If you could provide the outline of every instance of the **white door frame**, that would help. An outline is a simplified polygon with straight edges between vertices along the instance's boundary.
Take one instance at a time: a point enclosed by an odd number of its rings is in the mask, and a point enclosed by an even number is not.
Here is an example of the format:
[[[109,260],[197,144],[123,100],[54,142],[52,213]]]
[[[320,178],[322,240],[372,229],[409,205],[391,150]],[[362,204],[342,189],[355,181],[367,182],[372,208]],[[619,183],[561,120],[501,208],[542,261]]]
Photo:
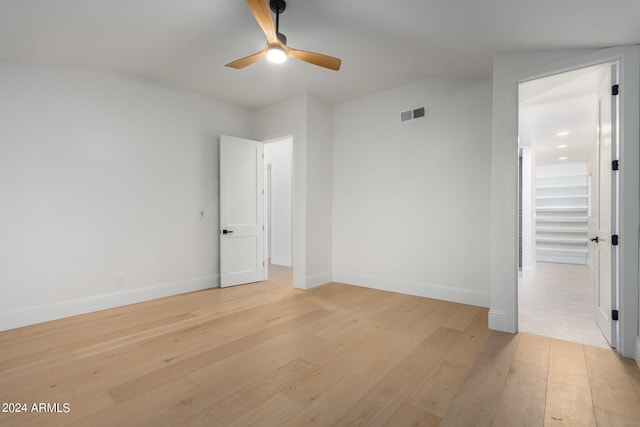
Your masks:
[[[596,230],[596,237],[600,240],[595,243],[596,267],[596,298],[595,317],[596,323],[608,343],[617,349],[619,340],[619,322],[612,320],[612,309],[619,308],[618,253],[618,248],[611,244],[611,236],[618,233],[618,173],[612,170],[612,160],[619,158],[618,145],[618,97],[614,97],[612,93],[612,86],[618,83],[618,63],[612,63],[608,72],[599,83],[597,150],[597,167],[598,208]],[[602,130],[608,126],[610,130]]]
[[[295,129],[265,135],[260,139],[264,144],[288,138],[291,139],[291,234],[292,241],[291,248],[293,287],[300,289],[307,289],[306,284],[306,270],[305,266],[306,250],[306,152],[304,140],[300,139]],[[265,280],[268,280],[268,271],[265,269]],[[269,264],[265,252],[265,266]]]
[[[274,207],[272,203],[269,207],[269,201],[272,200],[272,185],[270,164],[265,163],[265,197],[264,202],[265,208],[265,212],[264,216],[265,220],[264,252],[265,266],[265,280],[269,279],[268,278],[269,253],[273,259],[273,215]],[[267,139],[262,142],[265,147],[265,152],[268,144],[276,143],[287,140],[290,142],[289,148],[290,164],[289,166],[291,173],[289,177],[291,212],[291,227],[290,231],[293,242],[293,162],[293,135],[286,135],[280,137]],[[293,250],[291,254],[293,258]],[[290,264],[293,268],[293,263]],[[291,250],[293,245],[291,244]],[[265,158],[266,161],[266,153]]]
[[[640,130],[638,124],[640,113],[640,46],[630,46],[590,51],[573,51],[504,55],[495,58],[493,74],[492,139],[491,222],[491,306],[489,314],[489,328],[514,333],[518,332],[517,299],[517,211],[518,207],[517,178],[518,84],[525,81],[602,63],[620,61],[620,126],[619,157],[620,161],[619,182],[620,188],[619,261],[620,339],[618,350],[625,357],[635,357],[638,334],[638,297],[639,277],[638,268],[639,254],[638,250],[640,223]]]

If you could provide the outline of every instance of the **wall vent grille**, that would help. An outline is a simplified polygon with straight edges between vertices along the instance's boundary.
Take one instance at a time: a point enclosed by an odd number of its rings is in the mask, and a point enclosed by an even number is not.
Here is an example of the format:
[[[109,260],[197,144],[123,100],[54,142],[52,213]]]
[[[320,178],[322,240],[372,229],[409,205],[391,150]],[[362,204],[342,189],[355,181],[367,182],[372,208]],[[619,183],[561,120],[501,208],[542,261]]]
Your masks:
[[[426,117],[426,109],[424,106],[411,110],[402,111],[400,114],[400,121],[403,122],[409,121],[417,119]]]

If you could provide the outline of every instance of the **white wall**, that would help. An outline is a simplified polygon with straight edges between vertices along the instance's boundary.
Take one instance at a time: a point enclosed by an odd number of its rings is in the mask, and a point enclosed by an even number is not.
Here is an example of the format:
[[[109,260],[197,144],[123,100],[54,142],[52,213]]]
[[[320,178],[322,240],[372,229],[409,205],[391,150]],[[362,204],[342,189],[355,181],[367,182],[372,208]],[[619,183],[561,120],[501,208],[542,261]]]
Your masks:
[[[251,137],[252,113],[196,94],[131,77],[85,70],[6,64],[0,64],[0,277],[0,330],[78,313],[216,285],[218,278],[218,138],[221,133]],[[117,286],[117,274],[124,274],[125,286]],[[199,220],[200,210],[205,210],[205,220]]]
[[[337,281],[489,307],[489,239],[490,211],[491,83],[486,80],[442,78],[425,80],[379,93],[337,106],[334,110],[333,189],[333,251],[334,277]],[[427,118],[401,123],[400,112],[426,104]]]
[[[333,126],[332,107],[309,95],[307,99],[307,204],[307,240],[306,244],[307,262],[307,286],[316,286],[332,281],[333,277],[332,250],[332,229],[333,194],[332,190],[333,174]]]
[[[288,137],[264,144],[265,164],[270,164],[271,170],[271,186],[270,190],[271,198],[270,226],[271,230],[271,240],[270,244],[271,264],[291,266],[291,232],[292,226],[291,219],[291,160],[292,138]]]
[[[326,231],[331,229],[331,128],[331,107],[309,95],[303,94],[284,100],[277,104],[260,109],[255,112],[255,135],[260,140],[268,140],[291,135],[293,139],[292,161],[293,191],[293,242],[292,246],[294,287],[305,289],[331,281],[331,233]]]

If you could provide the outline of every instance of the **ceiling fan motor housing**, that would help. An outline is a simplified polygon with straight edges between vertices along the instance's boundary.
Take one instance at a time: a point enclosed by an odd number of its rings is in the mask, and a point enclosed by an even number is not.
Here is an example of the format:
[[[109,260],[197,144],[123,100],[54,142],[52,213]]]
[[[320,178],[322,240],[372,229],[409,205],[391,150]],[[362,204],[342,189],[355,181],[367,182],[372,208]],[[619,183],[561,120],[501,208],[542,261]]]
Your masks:
[[[277,15],[284,12],[286,8],[286,1],[284,0],[270,0],[269,4],[271,11]]]

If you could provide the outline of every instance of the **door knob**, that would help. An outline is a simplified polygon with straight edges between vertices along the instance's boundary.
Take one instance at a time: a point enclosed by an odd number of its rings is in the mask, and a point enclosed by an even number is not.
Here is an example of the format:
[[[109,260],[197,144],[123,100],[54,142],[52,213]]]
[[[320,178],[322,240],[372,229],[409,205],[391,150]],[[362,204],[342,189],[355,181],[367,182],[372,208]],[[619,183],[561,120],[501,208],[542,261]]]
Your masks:
[[[589,239],[593,242],[597,243],[599,242],[599,238],[598,236],[594,236],[596,237]]]
[[[223,234],[229,234],[233,233],[233,230],[230,230],[224,229],[220,232]]]

